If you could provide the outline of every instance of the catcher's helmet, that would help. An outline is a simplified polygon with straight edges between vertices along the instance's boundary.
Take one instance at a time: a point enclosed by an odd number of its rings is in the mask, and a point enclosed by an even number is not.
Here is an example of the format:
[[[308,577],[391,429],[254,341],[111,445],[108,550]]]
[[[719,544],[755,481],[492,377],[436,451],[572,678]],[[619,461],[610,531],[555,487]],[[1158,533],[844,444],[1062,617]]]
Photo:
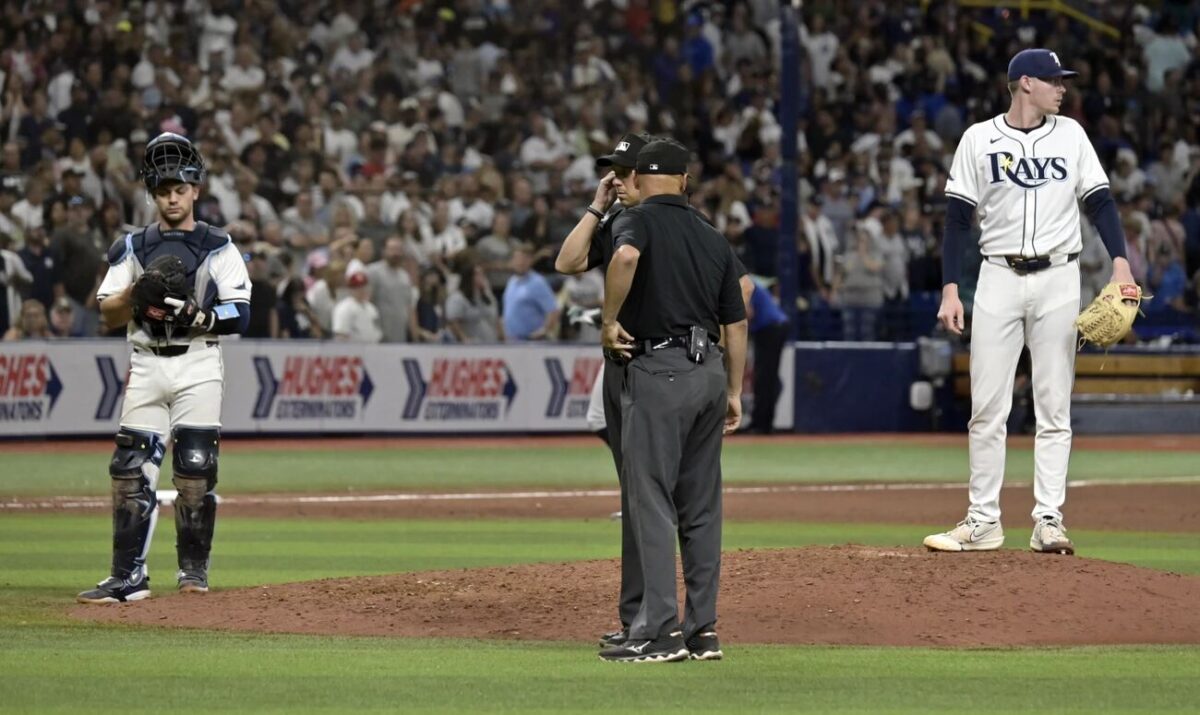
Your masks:
[[[143,182],[148,190],[152,191],[162,184],[169,182],[177,182],[200,185],[206,177],[206,165],[198,149],[185,137],[175,133],[165,132],[152,139],[146,146],[141,172]]]

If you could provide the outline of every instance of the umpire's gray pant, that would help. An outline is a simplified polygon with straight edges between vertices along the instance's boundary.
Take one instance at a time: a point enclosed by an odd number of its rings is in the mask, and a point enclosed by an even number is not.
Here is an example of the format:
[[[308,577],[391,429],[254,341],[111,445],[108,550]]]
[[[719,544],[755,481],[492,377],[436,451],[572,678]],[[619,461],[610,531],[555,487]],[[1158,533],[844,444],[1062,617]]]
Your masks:
[[[641,559],[644,593],[639,609],[630,626],[630,639],[654,639],[679,627],[675,575],[675,537],[678,533],[687,596],[683,627],[685,638],[715,626],[720,564],[721,534],[721,476],[720,459],[726,400],[726,375],[719,351],[713,350],[702,364],[691,363],[682,348],[670,348],[641,355],[628,364],[621,396],[622,476],[628,497],[628,515]]]
[[[625,366],[606,358],[603,366],[602,389],[602,400],[609,440],[609,446],[613,455],[620,485],[621,529],[621,580],[618,609],[619,618],[623,627],[628,627],[635,617],[642,601],[643,590],[642,569],[631,521],[626,480],[622,474],[621,392],[624,382]]]

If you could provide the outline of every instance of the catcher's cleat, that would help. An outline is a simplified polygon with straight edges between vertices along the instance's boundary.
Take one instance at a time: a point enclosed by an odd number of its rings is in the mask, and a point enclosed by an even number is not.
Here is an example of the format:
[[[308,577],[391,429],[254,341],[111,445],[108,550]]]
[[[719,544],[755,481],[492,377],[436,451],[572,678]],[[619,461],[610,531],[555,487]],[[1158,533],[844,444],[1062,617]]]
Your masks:
[[[681,631],[675,631],[669,634],[660,636],[653,640],[628,640],[622,645],[606,648],[598,654],[601,659],[610,662],[647,663],[677,662],[689,659],[689,652],[684,642]]]
[[[1003,545],[1004,535],[1000,522],[982,522],[969,517],[947,532],[927,536],[923,541],[924,546],[933,551],[959,552],[964,551],[985,551],[998,549]]]
[[[1055,553],[1067,555],[1074,555],[1074,545],[1068,537],[1060,520],[1053,517],[1043,517],[1034,527],[1029,545],[1032,551],[1040,553]]]
[[[150,597],[149,578],[143,571],[137,571],[136,578],[124,579],[112,576],[99,583],[95,589],[82,592],[77,595],[77,602],[89,604],[104,604],[136,601],[143,600]]]
[[[180,571],[177,576],[178,590],[181,593],[207,593],[209,589],[206,573],[199,571]]]

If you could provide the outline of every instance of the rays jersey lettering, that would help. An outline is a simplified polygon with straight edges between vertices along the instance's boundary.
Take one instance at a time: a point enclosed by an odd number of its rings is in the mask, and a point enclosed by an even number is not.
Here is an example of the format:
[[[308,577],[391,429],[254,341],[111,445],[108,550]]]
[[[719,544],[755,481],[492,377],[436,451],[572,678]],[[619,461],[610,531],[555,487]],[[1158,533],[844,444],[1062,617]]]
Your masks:
[[[1079,252],[1082,247],[1079,202],[1095,191],[1108,187],[1109,181],[1090,141],[1079,124],[1068,117],[1048,116],[1041,126],[1027,133],[1007,126],[1003,114],[967,128],[957,147],[945,189],[947,196],[957,198],[974,206],[981,230],[980,247],[984,255],[1042,256]]]
[[[988,154],[991,179],[990,183],[996,184],[1007,180],[1024,189],[1037,189],[1052,181],[1066,181],[1068,173],[1067,163],[1065,157],[1043,157],[1019,158],[1008,152],[1003,151]]]
[[[227,233],[203,222],[197,222],[193,231],[161,231],[156,223],[115,241],[108,253],[109,268],[97,292],[98,300],[119,293],[135,282],[154,258],[166,254],[178,256],[187,269],[194,296],[207,309],[218,303],[250,303],[250,283],[244,261]],[[178,330],[168,339],[131,321],[128,328],[128,341],[139,346],[183,345],[197,339],[215,340],[217,336]]]

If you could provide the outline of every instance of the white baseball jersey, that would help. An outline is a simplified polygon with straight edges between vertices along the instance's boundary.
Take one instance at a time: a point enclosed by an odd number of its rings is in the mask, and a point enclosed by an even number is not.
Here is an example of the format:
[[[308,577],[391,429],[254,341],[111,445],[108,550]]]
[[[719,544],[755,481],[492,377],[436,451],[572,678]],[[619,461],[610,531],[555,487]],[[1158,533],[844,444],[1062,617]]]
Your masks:
[[[980,250],[984,256],[1043,256],[1081,252],[1082,244],[1078,202],[1099,189],[1108,188],[1109,180],[1083,128],[1073,119],[1055,115],[1047,116],[1042,126],[1028,132],[1013,129],[1006,122],[1003,114],[973,125],[964,133],[957,147],[945,192],[974,206],[981,225]]]
[[[176,255],[182,259],[193,282],[194,294],[202,307],[212,309],[215,304],[249,303],[251,286],[244,260],[226,232],[199,222],[194,231],[160,231],[156,224],[131,234],[113,244],[108,254],[109,268],[97,292],[98,300],[119,293],[135,282],[153,258],[165,253]],[[138,347],[184,345],[199,339],[214,341],[218,339],[216,335],[183,330],[176,332],[169,338],[153,335],[133,320],[128,325],[128,341]]]

